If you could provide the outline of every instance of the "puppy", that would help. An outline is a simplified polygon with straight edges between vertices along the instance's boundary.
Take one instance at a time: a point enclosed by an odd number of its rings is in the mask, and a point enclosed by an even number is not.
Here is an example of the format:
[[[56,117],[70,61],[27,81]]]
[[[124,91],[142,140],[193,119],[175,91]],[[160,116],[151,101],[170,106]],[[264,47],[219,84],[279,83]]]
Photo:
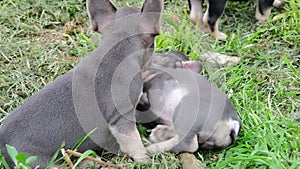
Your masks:
[[[100,32],[102,36],[101,44],[92,54],[81,61],[75,68],[46,86],[37,93],[31,97],[22,105],[9,114],[0,130],[0,140],[1,152],[8,162],[11,168],[14,164],[10,159],[5,147],[6,144],[13,146],[20,152],[24,152],[29,156],[37,156],[38,160],[31,166],[38,166],[45,169],[50,159],[63,142],[65,143],[65,148],[69,149],[81,138],[94,129],[97,128],[80,147],[79,151],[84,151],[89,149],[96,150],[102,148],[116,153],[120,150],[139,162],[145,162],[149,160],[136,127],[134,115],[134,110],[142,90],[143,81],[139,73],[142,66],[146,63],[153,52],[154,40],[156,35],[160,34],[160,27],[161,13],[163,6],[162,0],[145,0],[142,9],[130,7],[116,9],[109,0],[87,0],[87,7],[92,27],[96,31]]]
[[[218,19],[222,14],[227,0],[207,0],[208,4],[207,9],[203,17],[202,16],[202,10],[203,0],[188,0],[190,9],[190,19],[191,19],[193,23],[199,22],[199,27],[200,31],[203,31],[208,32],[214,37],[218,39],[225,40],[227,37],[224,33],[220,32],[218,28]],[[255,17],[259,22],[263,22],[267,20],[269,18],[271,10],[272,5],[275,6],[279,6],[284,1],[282,0],[258,0]]]
[[[187,69],[192,70],[195,72],[199,72],[203,69],[203,64],[199,61],[189,61],[188,57],[182,53],[178,51],[171,51],[164,54],[160,53],[154,53],[150,60],[147,67],[166,68],[179,69]],[[144,83],[143,92],[136,109],[138,110],[138,113],[136,113],[136,117],[137,121],[143,123],[143,125],[149,128],[153,128],[158,124],[163,123],[162,118],[157,118],[159,117],[155,114],[154,114],[149,110],[151,105],[149,102],[148,97],[148,88],[153,87],[148,84],[153,85],[151,84],[152,83]],[[146,78],[150,78],[156,74],[151,75],[147,74],[147,68],[141,73],[145,82]],[[157,76],[155,80],[156,82],[160,81],[160,80]],[[164,122],[167,123],[169,122]]]
[[[138,106],[139,112],[136,113],[137,120],[142,123],[154,124],[157,125],[152,131],[150,135],[150,140],[155,143],[147,147],[148,152],[156,153],[164,151],[179,152],[195,152],[198,148],[205,149],[222,148],[228,146],[233,143],[239,133],[242,123],[235,109],[225,94],[218,89],[195,71],[199,72],[202,68],[202,63],[189,61],[189,66],[185,66],[186,62],[180,59],[183,58],[171,52],[166,54],[155,54],[152,59],[149,66],[142,73],[144,83],[143,96]],[[194,71],[189,70],[192,66]],[[182,63],[178,64],[181,61]]]

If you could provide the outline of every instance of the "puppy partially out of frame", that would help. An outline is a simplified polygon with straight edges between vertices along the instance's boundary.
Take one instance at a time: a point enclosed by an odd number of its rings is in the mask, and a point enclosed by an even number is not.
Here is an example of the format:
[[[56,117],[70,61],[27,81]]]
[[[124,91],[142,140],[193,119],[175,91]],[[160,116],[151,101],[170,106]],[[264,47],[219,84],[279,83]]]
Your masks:
[[[1,153],[7,160],[10,167],[14,166],[14,162],[10,159],[5,144],[13,146],[20,152],[24,152],[29,156],[38,156],[37,161],[30,166],[35,167],[46,168],[51,158],[64,141],[66,150],[72,147],[75,143],[92,130],[96,129],[80,146],[78,150],[82,152],[89,149],[94,150],[101,148],[117,153],[120,151],[127,154],[137,162],[146,162],[150,160],[143,145],[135,123],[134,110],[142,90],[143,82],[140,73],[141,68],[149,59],[153,52],[155,36],[160,33],[160,23],[163,6],[163,0],[145,0],[142,9],[130,7],[116,9],[109,0],[87,0],[87,7],[93,30],[102,33],[100,45],[91,55],[83,59],[76,67],[47,85],[8,115],[0,129],[0,141]]]
[[[145,124],[150,127],[156,127],[151,131],[150,140],[155,143],[147,147],[147,151],[155,153],[164,151],[179,152],[195,152],[198,148],[205,149],[223,148],[233,143],[239,133],[242,123],[234,107],[226,95],[217,88],[198,73],[202,68],[202,63],[195,61],[189,61],[182,53],[174,52],[164,54],[155,54],[152,58],[150,65],[142,73],[144,84],[143,94],[137,108],[139,111],[135,114],[138,121]]]
[[[227,0],[207,0],[208,5],[205,13],[203,17],[202,12],[202,7],[204,0],[188,0],[190,9],[190,18],[194,23],[198,22],[200,31],[208,32],[209,33],[214,37],[218,39],[225,40],[227,37],[227,35],[219,31],[218,26],[218,20],[219,18],[222,14],[224,10],[226,3]],[[270,16],[272,4],[274,6],[279,6],[284,1],[282,0],[258,0],[255,17],[259,22],[263,22],[267,20]],[[238,1],[244,1],[242,0],[235,0]]]

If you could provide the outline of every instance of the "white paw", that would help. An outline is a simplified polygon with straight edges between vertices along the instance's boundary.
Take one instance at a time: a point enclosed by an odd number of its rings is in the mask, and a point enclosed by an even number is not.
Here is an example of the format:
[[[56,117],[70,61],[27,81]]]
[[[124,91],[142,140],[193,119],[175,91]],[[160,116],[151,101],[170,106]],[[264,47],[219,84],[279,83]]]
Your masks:
[[[148,152],[152,154],[154,154],[160,152],[161,152],[161,151],[158,145],[156,144],[153,144],[149,145],[147,148],[146,146],[147,152]]]
[[[273,5],[273,6],[278,7],[285,1],[283,0],[274,0]]]
[[[199,25],[199,32],[210,33],[210,30],[207,26],[203,25]]]
[[[180,139],[178,138],[180,138],[178,134],[174,134],[173,137],[172,137],[169,139],[168,140],[157,143],[154,143],[150,145],[147,147],[146,148],[149,153],[158,153],[162,152],[169,151],[175,146],[179,143]]]
[[[212,33],[211,32],[211,36],[215,37],[217,39],[222,40],[226,40],[227,39],[227,35],[221,32],[217,31],[216,31]]]
[[[146,156],[140,157],[136,157],[132,158],[134,159],[134,161],[141,163],[147,163],[151,161],[150,157],[149,157],[145,155]]]
[[[191,21],[192,21],[193,24],[196,24],[198,22],[197,17],[195,13],[195,12],[192,11],[189,16]]]
[[[174,129],[170,126],[164,125],[158,125],[153,129],[152,130],[150,136],[150,140],[155,143],[156,143],[160,142],[165,141],[173,137],[174,137],[175,133]]]
[[[263,15],[259,12],[258,7],[257,7],[255,15],[255,17],[258,21],[258,22],[262,23],[266,21],[266,19],[267,21],[271,13],[271,8],[268,9],[264,11],[264,15]]]

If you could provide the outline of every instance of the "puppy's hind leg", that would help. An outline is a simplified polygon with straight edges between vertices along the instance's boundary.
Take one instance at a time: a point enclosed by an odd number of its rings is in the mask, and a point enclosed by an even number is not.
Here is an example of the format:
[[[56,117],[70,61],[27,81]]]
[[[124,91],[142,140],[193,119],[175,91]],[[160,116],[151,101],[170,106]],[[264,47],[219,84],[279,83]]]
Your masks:
[[[218,20],[219,18],[222,14],[224,10],[226,4],[226,0],[208,0],[208,7],[204,15],[203,20],[203,24],[207,27],[209,28],[210,32],[211,35],[217,39],[224,40],[226,40],[227,36],[223,33],[219,31],[218,24]]]
[[[258,3],[257,4],[255,16],[258,21],[262,23],[262,22],[266,21],[269,17],[271,13],[271,8],[273,4],[276,1],[272,0],[258,0]]]

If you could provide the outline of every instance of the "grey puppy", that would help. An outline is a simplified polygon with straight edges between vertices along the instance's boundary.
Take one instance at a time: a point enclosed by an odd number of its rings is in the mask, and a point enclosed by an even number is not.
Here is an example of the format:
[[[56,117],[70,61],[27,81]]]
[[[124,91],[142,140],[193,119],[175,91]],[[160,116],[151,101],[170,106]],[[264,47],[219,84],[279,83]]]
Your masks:
[[[153,51],[155,36],[160,33],[160,27],[161,13],[163,6],[162,0],[145,0],[142,9],[125,7],[117,10],[109,0],[87,0],[87,7],[92,26],[94,30],[102,34],[101,44],[92,54],[81,61],[75,68],[46,86],[37,93],[31,97],[22,105],[13,111],[6,119],[0,130],[0,140],[1,152],[8,161],[9,165],[13,167],[13,162],[8,158],[8,154],[5,147],[6,144],[13,146],[20,152],[24,152],[29,156],[38,156],[38,160],[31,166],[39,165],[42,169],[46,167],[51,157],[64,141],[66,149],[70,148],[82,137],[92,130],[96,128],[96,131],[80,146],[79,151],[84,151],[88,149],[96,150],[100,147],[113,152],[117,153],[119,149],[137,161],[144,162],[149,160],[136,127],[134,116],[134,109],[141,93],[143,82],[139,72],[142,66],[147,62]],[[123,92],[121,96],[118,92],[122,89],[129,90],[128,93]]]
[[[195,72],[202,70],[202,63],[190,61],[186,67],[186,57],[182,57],[182,54],[178,53],[169,53],[162,55],[154,55],[149,67],[142,72],[144,83],[143,96],[137,108],[141,111],[137,113],[137,120],[143,123],[154,123],[159,124],[152,131],[150,135],[150,140],[155,143],[147,147],[147,151],[155,153],[164,151],[179,152],[194,152],[199,148],[205,149],[220,148],[230,145],[236,138],[241,127],[242,123],[236,111],[227,96],[202,76]],[[182,68],[192,69],[194,71],[183,69]],[[177,63],[183,58],[181,64]]]
[[[136,113],[136,119],[145,126],[149,128],[154,128],[158,123],[162,123],[163,118],[157,118],[159,117],[149,110],[151,105],[148,99],[148,90],[154,85],[153,82],[155,83],[164,82],[160,80],[161,75],[154,78],[152,83],[147,82],[147,79],[157,75],[159,73],[163,73],[158,71],[157,73],[151,74],[147,74],[147,68],[154,68],[152,67],[158,68],[162,68],[183,69],[187,69],[191,70],[195,72],[200,72],[203,68],[203,64],[199,61],[190,61],[188,57],[181,52],[177,51],[169,51],[171,52],[163,53],[154,53],[151,58],[150,61],[142,73],[144,81],[145,81],[143,89],[143,93],[141,97],[137,106],[138,113]]]

